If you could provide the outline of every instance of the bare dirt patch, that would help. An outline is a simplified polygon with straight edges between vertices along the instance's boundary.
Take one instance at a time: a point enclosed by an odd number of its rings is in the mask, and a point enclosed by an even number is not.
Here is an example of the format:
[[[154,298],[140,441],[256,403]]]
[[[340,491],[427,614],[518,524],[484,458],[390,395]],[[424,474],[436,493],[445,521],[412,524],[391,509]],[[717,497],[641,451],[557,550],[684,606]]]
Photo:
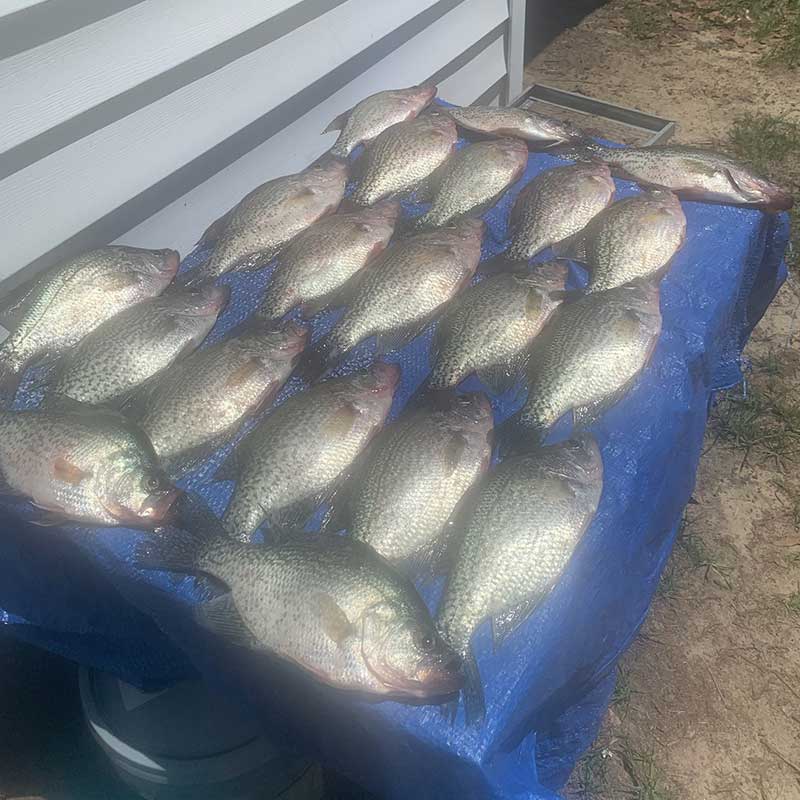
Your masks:
[[[793,274],[755,331],[745,354],[751,366],[746,385],[724,396],[712,415],[694,497],[686,513],[686,522],[651,612],[638,638],[622,662],[615,698],[597,742],[578,767],[566,795],[571,798],[666,800],[793,800],[800,798],[800,425],[800,354],[797,330],[800,304],[797,279]],[[800,122],[800,72],[764,60],[777,38],[754,36],[754,20],[730,18],[731,2],[636,4],[615,0],[557,39],[527,67],[526,81],[548,84],[678,120],[676,141],[734,150],[753,161],[767,160],[771,170],[797,190],[800,158],[791,133]],[[758,131],[763,121],[769,135],[784,121],[790,134],[780,152],[758,151],[765,138]]]

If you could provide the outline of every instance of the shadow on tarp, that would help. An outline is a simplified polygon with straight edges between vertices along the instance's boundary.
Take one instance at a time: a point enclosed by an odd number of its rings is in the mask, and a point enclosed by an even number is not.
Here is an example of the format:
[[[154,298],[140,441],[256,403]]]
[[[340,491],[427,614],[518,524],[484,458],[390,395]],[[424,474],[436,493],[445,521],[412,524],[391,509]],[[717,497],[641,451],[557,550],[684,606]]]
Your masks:
[[[686,202],[687,239],[662,284],[663,331],[650,365],[629,395],[591,427],[604,456],[605,484],[598,512],[559,584],[536,613],[493,654],[488,624],[474,638],[489,711],[483,728],[465,729],[462,710],[452,726],[437,707],[372,702],[323,687],[273,659],[252,656],[212,638],[192,622],[191,606],[208,598],[209,590],[191,578],[139,571],[133,564],[134,545],[146,534],[125,529],[31,529],[29,506],[18,503],[5,509],[0,542],[0,618],[23,638],[142,686],[164,685],[197,669],[213,687],[260,709],[266,730],[386,799],[552,800],[595,735],[613,690],[616,661],[635,635],[647,611],[691,493],[713,391],[741,381],[740,348],[786,276],[782,256],[788,237],[788,217],[766,215],[757,211]],[[268,283],[270,269],[223,277],[233,290],[231,303],[209,339],[215,341],[253,311]],[[564,162],[533,153],[525,175],[485,217],[488,225],[483,257],[489,258],[505,247],[508,212],[518,191],[540,171]],[[404,376],[391,413],[396,416],[427,374],[431,330],[388,359],[401,365]],[[223,512],[233,486],[211,478],[230,448],[226,446],[182,482],[205,498],[217,513]],[[492,400],[497,424],[519,408],[523,395],[513,390]],[[373,343],[366,343],[340,371],[347,371],[370,362]],[[314,339],[326,332],[337,315],[328,312],[313,319]],[[433,609],[441,591],[441,582],[422,591]],[[618,198],[640,191],[633,184],[618,180]],[[281,392],[277,404],[304,386],[295,379]],[[186,258],[184,269],[201,261],[207,253],[197,252]]]

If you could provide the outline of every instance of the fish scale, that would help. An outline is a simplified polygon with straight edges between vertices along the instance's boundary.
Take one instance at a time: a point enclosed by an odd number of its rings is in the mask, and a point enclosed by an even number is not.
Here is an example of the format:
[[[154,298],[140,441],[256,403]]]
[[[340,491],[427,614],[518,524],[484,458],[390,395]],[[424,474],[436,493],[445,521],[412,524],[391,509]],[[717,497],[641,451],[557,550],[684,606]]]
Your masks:
[[[490,277],[467,289],[448,306],[439,322],[432,347],[433,367],[427,383],[431,389],[439,390],[454,387],[474,372],[497,393],[503,390],[498,373],[503,373],[510,383],[518,370],[518,363],[561,300],[554,293],[563,292],[568,272],[566,263],[549,262],[535,265],[531,271],[523,273],[506,273]]]
[[[144,434],[118,415],[91,407],[81,408],[77,406],[68,410],[0,412],[0,472],[5,483],[14,491],[32,499],[36,505],[63,519],[73,519],[103,525],[156,523],[161,519],[177,495],[176,491],[165,479],[152,448]]]
[[[198,534],[198,526],[192,525],[190,530],[171,529],[141,544],[137,561],[150,569],[169,568],[212,577],[229,592],[194,609],[195,619],[202,626],[229,641],[253,650],[271,653],[302,668],[325,684],[385,698],[435,699],[458,689],[463,681],[459,659],[438,635],[425,605],[410,582],[395,571],[369,547],[348,537],[307,535],[267,546],[238,543],[229,539]]]
[[[263,265],[274,256],[296,235],[323,216],[336,210],[344,196],[347,174],[347,164],[332,158],[298,173],[274,179],[256,188],[247,195],[226,215],[211,226],[201,241],[218,236],[215,248],[205,264],[184,274],[184,282],[189,285],[211,280],[235,268],[247,259],[257,256],[258,264]]]
[[[35,285],[24,301],[20,320],[12,332],[0,346],[0,360],[7,368],[15,372],[37,356],[60,352],[75,344],[102,323],[135,303],[159,295],[176,274],[179,258],[175,250],[152,250],[115,246],[109,246],[85,253],[45,274]]]
[[[356,169],[361,171],[361,178],[352,196],[352,202],[361,205],[371,205],[382,199],[398,193],[410,191],[422,182],[455,151],[458,136],[455,124],[447,115],[431,112],[413,120],[396,124],[381,133],[368,148],[356,165]]]
[[[259,309],[259,314],[269,319],[278,319],[300,304],[311,304],[315,311],[334,298],[360,270],[369,264],[388,244],[400,211],[397,201],[384,201],[375,206],[352,213],[339,213],[322,219],[299,234],[281,254],[266,295]]]
[[[401,89],[381,91],[370,96],[361,101],[349,111],[334,120],[325,131],[341,129],[340,135],[330,151],[334,156],[347,157],[358,144],[370,142],[391,125],[414,118],[432,101],[437,91],[435,86],[422,85]]]
[[[405,416],[381,433],[371,447],[364,467],[358,472],[352,505],[351,535],[370,545],[391,562],[401,564],[419,560],[426,561],[433,568],[448,544],[448,522],[468,489],[487,470],[491,457],[492,412],[486,398],[481,395],[452,396],[448,408],[441,410],[423,409]]]
[[[526,144],[518,139],[501,139],[493,141],[474,143],[463,148],[453,155],[440,169],[442,173],[438,180],[439,185],[429,210],[416,221],[416,226],[421,228],[445,225],[464,215],[481,213],[493,204],[507,188],[519,178],[527,165],[528,151]]]
[[[454,226],[410,237],[389,248],[377,262],[366,272],[344,314],[320,344],[318,351],[329,365],[365,339],[378,334],[385,337],[417,334],[436,311],[466,285],[477,267],[484,225],[480,220],[464,219]]]
[[[560,307],[542,333],[540,341],[534,344],[528,367],[528,399],[518,415],[518,424],[530,434],[540,437],[566,412],[575,411],[580,421],[590,418],[608,405],[616,402],[647,363],[661,331],[658,284],[643,282],[591,294]]]
[[[266,520],[271,526],[302,524],[313,509],[331,490],[383,424],[389,412],[400,372],[396,367],[378,363],[370,373],[329,380],[315,386],[308,391],[290,398],[259,424],[240,445],[234,458],[237,468],[235,491],[223,518],[223,525],[233,537],[245,540]]]
[[[559,167],[544,171],[535,177],[518,195],[511,213],[510,222],[512,241],[505,255],[509,261],[528,260],[546,248],[550,247],[583,229],[593,218],[611,203],[615,189],[608,167],[594,164],[578,164],[567,167]]]
[[[683,244],[686,236],[686,219],[679,200],[673,193],[663,190],[653,190],[614,203],[595,217],[583,230],[557,250],[561,254],[586,263],[590,268],[587,292],[594,292],[617,287],[637,279],[654,277],[660,274]]]
[[[521,624],[549,592],[565,568],[574,550],[595,514],[602,489],[602,460],[596,444],[589,435],[505,460],[481,484],[464,529],[460,547],[439,608],[437,624],[443,638],[466,660],[468,684],[465,690],[468,722],[483,714],[482,689],[470,643],[477,628],[487,619],[492,619],[496,649]]]
[[[173,467],[184,457],[203,452],[202,448],[220,442],[220,438],[232,433],[244,418],[254,413],[273,398],[288,379],[307,340],[307,330],[290,324],[285,330],[275,330],[254,326],[235,336],[192,354],[172,367],[136,406],[136,415],[142,428],[148,435],[163,464]]]
[[[116,400],[173,363],[179,356],[197,347],[213,326],[228,297],[228,289],[209,287],[199,290],[183,289],[139,304],[122,312],[104,323],[82,341],[60,364],[51,389],[51,397],[67,397],[77,401],[97,404]]]

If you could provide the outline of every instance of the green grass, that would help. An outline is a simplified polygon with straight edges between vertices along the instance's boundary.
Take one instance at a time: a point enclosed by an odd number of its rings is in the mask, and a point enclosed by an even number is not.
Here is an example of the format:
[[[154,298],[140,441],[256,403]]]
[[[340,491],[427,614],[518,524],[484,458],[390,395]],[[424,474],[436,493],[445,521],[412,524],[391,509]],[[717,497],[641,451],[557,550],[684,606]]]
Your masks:
[[[678,542],[686,554],[692,567],[696,569],[704,571],[704,578],[723,588],[732,589],[732,584],[730,577],[733,571],[731,567],[724,564],[720,558],[711,552],[697,533],[691,532],[684,528],[678,538]]]
[[[617,678],[611,702],[614,707],[623,714],[626,711],[635,692],[632,688],[628,672],[620,666],[617,671]]]
[[[601,748],[593,748],[586,753],[576,766],[573,783],[577,785],[579,796],[585,800],[605,800],[606,796],[607,774],[607,761],[608,755]]]
[[[634,0],[628,0],[623,7],[623,11],[626,18],[629,32],[637,39],[645,40],[657,37],[664,33],[671,25],[669,14],[670,2],[644,3]]]
[[[793,613],[800,614],[800,589],[789,597],[786,603],[787,609]]]
[[[620,750],[620,758],[633,784],[633,790],[630,796],[638,800],[673,800],[673,796],[666,788],[663,774],[655,762],[654,756],[652,752],[637,751],[626,747]]]
[[[746,114],[734,120],[729,139],[729,147],[736,156],[753,167],[757,172],[771,178],[797,195],[800,191],[800,122],[766,114]],[[791,266],[797,266],[800,261],[800,224],[797,211],[792,210],[792,237],[786,261]]]

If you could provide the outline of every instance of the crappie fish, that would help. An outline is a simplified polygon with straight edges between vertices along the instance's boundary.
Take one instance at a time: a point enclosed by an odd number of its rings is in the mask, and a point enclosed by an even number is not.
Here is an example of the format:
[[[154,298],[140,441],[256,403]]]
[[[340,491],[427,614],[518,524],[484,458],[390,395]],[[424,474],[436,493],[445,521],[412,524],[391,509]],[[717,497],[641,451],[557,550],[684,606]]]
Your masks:
[[[665,190],[653,190],[616,202],[596,216],[584,229],[556,247],[557,254],[588,264],[590,275],[587,291],[592,292],[613,288],[640,278],[656,277],[660,275],[683,244],[686,236],[686,219],[679,200],[673,193]]]
[[[307,342],[309,330],[291,323],[282,329],[267,328],[264,324],[250,324],[240,333],[190,355],[170,368],[152,387],[148,387],[126,407],[125,413],[137,420],[150,439],[161,462],[170,472],[177,471],[182,462],[203,457],[233,433],[243,420],[271,402],[288,379]]]
[[[102,525],[154,526],[163,521],[180,493],[167,479],[145,434],[118,413],[71,403],[69,408],[52,411],[0,411],[0,476],[8,489],[31,499],[34,505],[48,512],[47,522],[73,520]]]
[[[168,367],[178,358],[195,349],[210,331],[229,297],[228,287],[207,286],[196,289],[175,290],[126,310],[101,325],[79,343],[57,366],[57,376],[51,386],[50,403],[66,397],[82,402],[96,404],[119,401],[133,389]]]
[[[379,336],[378,352],[386,352],[419,334],[437,312],[469,282],[478,264],[484,225],[481,220],[463,219],[455,225],[404,239],[389,249],[364,274],[344,314],[318,345],[308,366],[312,374],[336,363],[350,350],[373,335]]]
[[[289,661],[324,684],[385,699],[433,699],[458,691],[463,682],[460,658],[440,639],[426,606],[411,583],[366,545],[348,537],[309,535],[296,536],[272,545],[243,544],[224,537],[199,537],[195,525],[187,530],[169,530],[150,538],[137,549],[140,567],[209,576],[229,592],[192,609],[197,623],[228,642]]]
[[[523,173],[527,164],[528,150],[524,142],[517,139],[501,139],[471,144],[456,152],[431,178],[436,182],[431,208],[416,221],[416,228],[428,228],[442,226],[469,214],[477,215],[493,206],[502,195]]]
[[[302,232],[288,245],[280,256],[266,296],[259,309],[259,314],[268,319],[279,319],[298,305],[302,305],[309,316],[327,306],[361,270],[382,252],[388,244],[400,213],[398,201],[388,200],[352,213],[338,213],[322,219]]]
[[[582,163],[571,166],[555,168],[540,173],[517,196],[509,220],[511,243],[504,257],[512,261],[527,261],[546,248],[550,247],[583,229],[594,217],[611,203],[616,188],[607,165]]]
[[[330,157],[296,174],[277,178],[258,187],[247,195],[229,212],[210,226],[201,241],[217,240],[216,247],[206,263],[182,276],[184,282],[190,285],[214,279],[227,272],[241,267],[244,260],[258,257],[256,267],[249,265],[241,268],[252,269],[266,264],[296,235],[321,218],[337,209],[344,195],[348,169],[345,162]]]
[[[423,181],[454,152],[457,140],[457,131],[452,119],[441,113],[429,113],[410,121],[398,123],[392,126],[379,135],[357,163],[356,169],[361,172],[361,178],[351,200],[358,205],[371,205],[384,198],[413,189]]]
[[[529,454],[504,460],[482,483],[465,528],[453,569],[447,583],[437,617],[437,625],[445,641],[464,659],[467,682],[464,692],[467,723],[472,724],[484,715],[484,703],[480,676],[470,642],[474,633],[485,620],[491,619],[495,651],[521,625],[545,598],[557,582],[596,512],[602,491],[603,475],[602,459],[595,442],[588,434],[550,447],[537,449]]]
[[[0,346],[0,370],[13,373],[39,358],[60,353],[72,346],[101,324],[123,310],[143,300],[159,295],[173,279],[179,266],[179,254],[173,250],[149,250],[119,246],[109,246],[87,252],[52,269],[36,281],[32,288],[18,305],[19,320],[13,331]]]
[[[419,85],[407,88],[377,92],[361,101],[351,109],[338,116],[329,124],[324,133],[338,130],[342,131],[329,153],[339,157],[347,157],[358,145],[372,141],[381,133],[394,124],[413,119],[426,107],[431,103],[437,92],[436,86]]]
[[[581,160],[591,159],[608,164],[616,175],[648,185],[670,189],[684,199],[748,206],[774,212],[791,209],[794,200],[789,192],[766,179],[755,175],[745,166],[726,156],[695,147],[675,145],[655,145],[647,147],[610,148],[590,141],[585,144],[559,149],[559,154],[567,158]]]
[[[353,478],[353,492],[350,502],[350,532],[355,538],[363,541],[392,563],[435,570],[449,542],[449,523],[465,494],[475,481],[488,470],[491,459],[492,409],[484,395],[452,395],[444,410],[421,409],[404,416],[381,432],[370,447],[364,465]]]
[[[573,411],[576,424],[584,424],[618,401],[646,365],[656,345],[661,329],[658,285],[642,281],[587,295],[574,302],[562,304],[532,347],[528,367],[528,398],[516,419],[522,430],[536,438],[543,438],[549,428],[565,413]]]
[[[235,478],[237,482],[233,496],[223,518],[223,525],[231,536],[245,541],[266,521],[271,526],[293,527],[302,525],[310,514],[337,486],[362,450],[382,426],[391,407],[394,392],[399,379],[399,367],[378,362],[369,372],[331,380],[315,385],[308,391],[291,397],[261,422],[238,447],[231,458],[214,477],[218,480]]]
[[[585,134],[573,125],[535,112],[517,107],[467,106],[463,107],[446,107],[441,109],[453,118],[459,126],[468,130],[498,136],[508,136],[517,137],[541,146],[549,146],[575,140],[582,140],[586,138]]]
[[[452,389],[473,373],[496,394],[501,394],[515,382],[524,364],[525,356],[531,344],[560,302],[568,272],[566,264],[554,261],[535,265],[525,272],[505,273],[489,277],[466,290],[449,304],[439,321],[432,346],[431,359],[433,366],[427,385],[430,390]]]

